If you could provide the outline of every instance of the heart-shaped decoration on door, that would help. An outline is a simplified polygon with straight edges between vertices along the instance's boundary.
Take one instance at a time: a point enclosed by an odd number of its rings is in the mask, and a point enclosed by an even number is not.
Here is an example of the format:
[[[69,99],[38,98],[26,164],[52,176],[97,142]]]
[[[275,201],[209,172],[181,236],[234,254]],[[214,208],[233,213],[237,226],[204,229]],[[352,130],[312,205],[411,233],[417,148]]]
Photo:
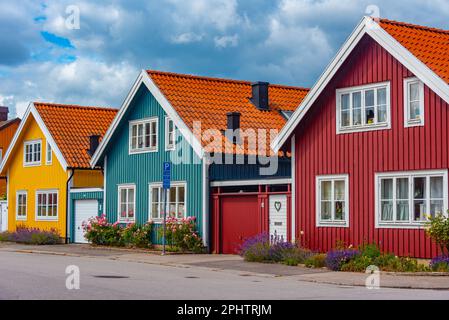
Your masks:
[[[282,207],[282,203],[278,201],[277,200],[274,204],[274,206],[278,213],[280,211]]]

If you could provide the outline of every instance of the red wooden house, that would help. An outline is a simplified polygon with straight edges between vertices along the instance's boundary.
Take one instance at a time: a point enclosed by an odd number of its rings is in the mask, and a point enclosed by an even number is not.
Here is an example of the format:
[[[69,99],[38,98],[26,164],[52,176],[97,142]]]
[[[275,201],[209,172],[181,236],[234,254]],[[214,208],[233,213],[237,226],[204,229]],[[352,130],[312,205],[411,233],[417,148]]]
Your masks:
[[[327,251],[340,242],[355,246],[365,243],[377,243],[383,251],[396,253],[397,255],[429,258],[438,254],[438,248],[425,234],[425,223],[428,216],[448,210],[449,128],[449,31],[365,17],[354,31],[273,143],[273,150],[291,147],[294,161],[293,212],[292,219],[296,227],[295,237],[311,249]]]

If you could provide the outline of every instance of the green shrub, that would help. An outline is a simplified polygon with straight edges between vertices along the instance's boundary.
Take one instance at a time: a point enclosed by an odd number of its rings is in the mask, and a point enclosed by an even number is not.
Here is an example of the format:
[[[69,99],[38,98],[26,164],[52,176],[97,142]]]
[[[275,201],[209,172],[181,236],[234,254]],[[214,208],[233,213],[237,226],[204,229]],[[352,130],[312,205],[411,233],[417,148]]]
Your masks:
[[[316,254],[307,258],[304,263],[306,267],[313,268],[322,268],[326,266],[326,254]]]
[[[143,248],[147,248],[151,247],[151,236],[153,227],[152,223],[147,223],[147,224],[140,226],[136,224],[132,224],[128,225],[122,230],[121,235],[121,243],[126,246],[131,247]]]
[[[196,222],[196,217],[189,217],[181,219],[171,217],[166,220],[166,232],[165,236],[168,245],[173,248],[177,248],[181,251],[187,251],[197,253],[203,253],[205,249],[203,245],[203,242],[197,231]],[[163,229],[161,226],[158,230],[159,239],[163,239]]]
[[[8,232],[3,232],[1,233],[0,234],[0,242],[7,242],[12,240],[10,240],[11,238],[11,234]]]
[[[427,224],[426,232],[428,236],[432,239],[439,245],[442,252],[443,253],[449,254],[449,219],[444,216],[445,215],[440,214],[433,217],[429,217],[429,220]]]

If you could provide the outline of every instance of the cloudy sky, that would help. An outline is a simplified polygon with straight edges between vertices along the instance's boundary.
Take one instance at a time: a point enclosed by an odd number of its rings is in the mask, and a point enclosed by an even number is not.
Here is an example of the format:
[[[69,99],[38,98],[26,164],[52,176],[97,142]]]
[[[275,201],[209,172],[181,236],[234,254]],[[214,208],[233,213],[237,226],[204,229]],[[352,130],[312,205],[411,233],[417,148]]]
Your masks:
[[[449,29],[449,1],[445,0],[316,0],[155,0],[135,1],[123,0],[101,1],[76,1],[0,0],[0,104],[13,107],[13,113],[21,117],[29,101],[42,101],[119,107],[141,69],[151,69],[248,80],[260,80],[298,86],[311,86],[371,4],[376,5],[382,17]],[[73,4],[80,13],[79,29],[73,27]]]

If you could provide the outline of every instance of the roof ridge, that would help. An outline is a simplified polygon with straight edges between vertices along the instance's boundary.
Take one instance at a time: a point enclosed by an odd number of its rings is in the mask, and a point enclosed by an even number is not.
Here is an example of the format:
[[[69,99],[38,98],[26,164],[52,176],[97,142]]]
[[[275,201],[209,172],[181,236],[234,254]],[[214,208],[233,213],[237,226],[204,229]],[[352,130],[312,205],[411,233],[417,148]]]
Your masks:
[[[63,108],[80,108],[96,110],[116,111],[119,109],[111,107],[93,106],[85,106],[73,104],[50,103],[42,102],[33,102],[33,103],[36,107],[37,105],[46,106],[56,107]]]
[[[412,28],[425,30],[427,31],[436,32],[440,33],[449,34],[449,30],[444,30],[444,29],[426,26],[415,24],[404,22],[386,19],[385,18],[381,18],[380,21],[382,23],[386,23],[393,24],[406,27]]]
[[[183,78],[198,79],[210,81],[224,82],[240,84],[245,85],[249,85],[254,82],[244,80],[240,80],[225,78],[205,76],[196,75],[190,74],[186,74],[171,72],[156,70],[145,70],[149,74],[154,74],[165,75]],[[270,82],[269,86],[274,87],[289,89],[302,90],[311,90],[308,88],[295,86],[291,86],[278,84],[271,84]]]

